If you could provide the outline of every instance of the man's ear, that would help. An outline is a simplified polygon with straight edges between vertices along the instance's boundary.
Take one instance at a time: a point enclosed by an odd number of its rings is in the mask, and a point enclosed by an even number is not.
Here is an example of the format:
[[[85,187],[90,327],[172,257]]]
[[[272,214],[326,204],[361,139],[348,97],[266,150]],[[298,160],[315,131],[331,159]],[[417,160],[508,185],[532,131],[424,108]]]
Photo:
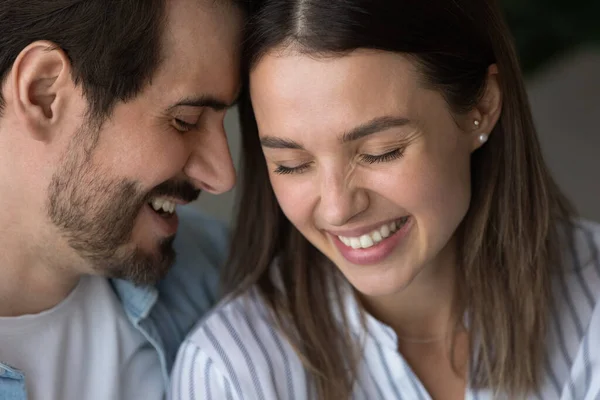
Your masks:
[[[71,63],[64,51],[52,43],[45,41],[37,41],[24,48],[15,61],[9,77],[10,93],[10,101],[13,106],[15,115],[25,130],[37,140],[44,141],[51,141],[55,133],[59,131],[56,126],[68,116],[68,108],[72,103],[72,96],[77,95],[78,91],[71,77]]]

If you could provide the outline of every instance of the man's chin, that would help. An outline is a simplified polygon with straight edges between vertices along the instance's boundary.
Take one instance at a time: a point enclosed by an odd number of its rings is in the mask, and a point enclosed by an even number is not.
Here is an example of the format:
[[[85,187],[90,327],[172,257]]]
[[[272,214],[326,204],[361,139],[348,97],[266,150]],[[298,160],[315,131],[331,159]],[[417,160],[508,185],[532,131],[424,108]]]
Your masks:
[[[176,255],[173,246],[174,236],[162,240],[153,252],[139,248],[130,251],[125,255],[117,256],[112,260],[107,260],[108,262],[103,269],[104,275],[110,278],[127,280],[137,285],[154,285],[166,276],[175,261]]]

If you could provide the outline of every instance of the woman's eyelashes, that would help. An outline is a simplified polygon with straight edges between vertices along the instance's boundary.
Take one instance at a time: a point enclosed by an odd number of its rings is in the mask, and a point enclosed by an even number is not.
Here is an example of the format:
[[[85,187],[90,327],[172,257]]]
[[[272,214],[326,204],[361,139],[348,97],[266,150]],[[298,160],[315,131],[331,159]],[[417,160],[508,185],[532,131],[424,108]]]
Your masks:
[[[287,167],[280,165],[273,171],[274,173],[282,175],[295,174],[299,174],[303,172],[309,168],[311,164],[312,163],[306,163],[296,167]]]
[[[387,152],[383,154],[377,155],[372,155],[364,154],[360,155],[361,161],[362,161],[368,164],[373,164],[378,163],[389,162],[400,158],[403,156],[404,150],[401,148],[397,148]]]
[[[368,164],[372,164],[390,162],[398,159],[402,157],[404,153],[404,148],[397,148],[388,152],[378,155],[363,154],[359,155],[359,160],[364,163]],[[280,175],[299,174],[304,172],[309,169],[313,163],[312,161],[300,165],[295,167],[289,167],[281,165],[277,165],[273,172]]]

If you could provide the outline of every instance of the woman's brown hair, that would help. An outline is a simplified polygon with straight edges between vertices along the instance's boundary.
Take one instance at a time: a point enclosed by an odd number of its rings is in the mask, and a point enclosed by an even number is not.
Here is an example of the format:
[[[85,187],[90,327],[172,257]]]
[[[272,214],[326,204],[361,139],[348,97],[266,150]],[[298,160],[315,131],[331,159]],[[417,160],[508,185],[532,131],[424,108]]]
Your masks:
[[[441,92],[453,112],[460,114],[470,110],[482,99],[489,65],[497,64],[503,101],[501,116],[487,144],[472,155],[472,197],[470,209],[456,233],[459,265],[457,281],[464,312],[468,311],[471,340],[470,385],[519,398],[537,389],[540,383],[551,299],[551,275],[562,264],[557,224],[571,220],[571,208],[550,175],[542,157],[512,39],[495,0],[264,0],[253,3],[244,50],[246,75],[269,51],[290,45],[311,56],[342,56],[356,49],[372,49],[402,53],[410,57],[418,66],[425,85]],[[350,397],[356,374],[360,345],[351,336],[346,322],[335,319],[342,300],[341,289],[334,284],[339,278],[337,268],[304,238],[285,217],[278,205],[270,184],[247,88],[240,105],[243,142],[243,172],[239,213],[229,261],[224,278],[224,291],[229,294],[239,294],[255,286],[273,312],[274,320],[295,348],[311,375],[320,400],[336,400]],[[274,286],[270,273],[276,267],[283,286]]]

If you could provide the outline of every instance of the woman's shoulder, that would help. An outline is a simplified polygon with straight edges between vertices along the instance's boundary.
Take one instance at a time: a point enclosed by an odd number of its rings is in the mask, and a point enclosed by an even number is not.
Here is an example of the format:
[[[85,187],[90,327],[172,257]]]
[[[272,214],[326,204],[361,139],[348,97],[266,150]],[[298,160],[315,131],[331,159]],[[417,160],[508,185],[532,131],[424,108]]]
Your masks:
[[[195,356],[204,366],[210,365],[213,370],[218,372],[219,379],[228,382],[233,393],[253,393],[259,398],[277,398],[284,399],[294,392],[303,391],[306,385],[304,368],[289,343],[273,321],[268,307],[255,287],[235,298],[225,299],[198,324],[187,338],[178,357],[181,361],[186,357],[184,353],[188,354],[188,358]]]
[[[600,301],[600,224],[585,220],[578,219],[573,221],[568,235],[562,235],[566,242],[563,248],[563,263],[565,267],[562,272],[555,281],[555,288],[567,303],[573,303],[574,306],[579,305],[584,308],[594,308]],[[570,301],[569,297],[576,297],[579,301]]]
[[[267,304],[259,294],[257,289],[253,287],[246,292],[232,298],[225,298],[211,311],[205,316],[188,336],[186,342],[203,350],[209,356],[226,362],[226,358],[232,358],[235,362],[251,358],[255,364],[257,360],[264,358],[261,353],[270,353],[273,349],[275,342],[281,342],[282,347],[285,339],[273,321]]]
[[[213,346],[217,342],[223,342],[229,340],[238,341],[238,338],[244,338],[247,342],[248,338],[252,338],[261,343],[268,338],[276,337],[281,339],[282,333],[277,327],[270,307],[261,292],[259,286],[255,284],[240,293],[228,296],[223,299],[210,311],[203,317],[188,336],[187,341],[198,345],[204,348]],[[277,289],[280,289],[279,285],[278,270],[274,265],[279,261],[276,260],[270,270],[270,279]]]
[[[212,336],[220,337],[225,330],[229,334],[245,336],[249,334],[259,326],[271,325],[271,319],[266,305],[256,288],[251,288],[246,292],[234,297],[228,297],[219,302],[215,308],[208,312],[196,326],[188,337],[188,341],[202,345],[212,343]]]
[[[553,386],[557,391],[566,382],[579,390],[583,390],[592,384],[592,376],[600,378],[600,346],[600,257],[600,224],[583,220],[574,220],[569,235],[563,236],[568,238],[564,256],[565,270],[554,278],[548,341],[549,362],[546,366],[549,381],[547,387],[549,391]],[[600,385],[599,379],[594,385]]]
[[[576,268],[583,269],[597,267],[600,262],[600,224],[589,220],[577,219],[572,222],[572,239],[569,247],[572,253],[572,262]]]
[[[554,297],[557,307],[565,309],[555,311],[567,311],[576,322],[578,315],[590,315],[594,309],[600,308],[600,224],[584,220],[578,219],[573,221],[568,235],[562,235],[566,242],[563,248],[563,263],[565,267],[558,275],[554,281]]]

